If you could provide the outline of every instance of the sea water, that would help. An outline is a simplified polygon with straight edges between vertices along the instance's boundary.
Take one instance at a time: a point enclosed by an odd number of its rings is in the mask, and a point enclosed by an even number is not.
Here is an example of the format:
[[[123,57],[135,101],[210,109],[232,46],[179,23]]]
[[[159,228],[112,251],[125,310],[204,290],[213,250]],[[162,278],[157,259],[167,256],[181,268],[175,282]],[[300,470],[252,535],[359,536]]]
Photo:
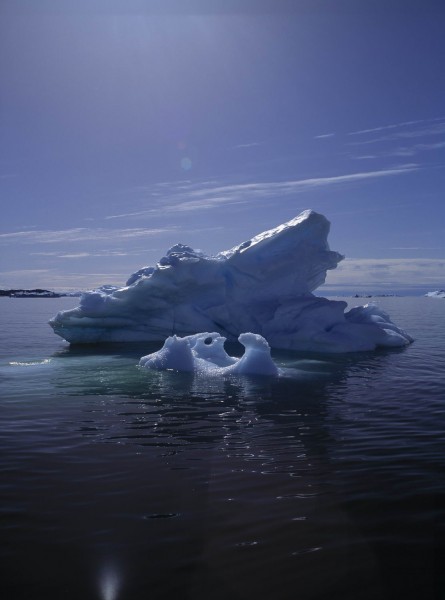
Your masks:
[[[445,300],[430,298],[377,298],[377,303],[416,340],[408,348],[343,355],[321,355],[273,351],[274,361],[285,371],[282,377],[207,378],[172,371],[155,372],[137,368],[138,358],[161,347],[155,344],[72,347],[54,335],[46,321],[59,310],[74,307],[78,299],[0,299],[0,384],[1,388],[0,453],[0,594],[7,600],[43,598],[48,600],[191,599],[377,599],[445,597],[444,566],[441,561],[445,496]],[[229,354],[243,351],[238,346],[228,346]],[[351,307],[364,301],[346,298]]]

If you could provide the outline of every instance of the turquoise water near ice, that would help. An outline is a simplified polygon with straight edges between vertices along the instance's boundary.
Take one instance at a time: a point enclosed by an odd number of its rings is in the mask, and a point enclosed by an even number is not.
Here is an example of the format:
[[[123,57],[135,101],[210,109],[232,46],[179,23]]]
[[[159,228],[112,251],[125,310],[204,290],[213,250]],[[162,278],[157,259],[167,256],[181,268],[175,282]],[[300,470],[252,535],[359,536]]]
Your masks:
[[[154,344],[71,347],[53,333],[46,321],[59,310],[77,305],[77,299],[0,299],[1,336],[0,355],[0,536],[0,592],[2,598],[137,600],[150,598],[319,599],[445,598],[444,566],[442,562],[445,489],[445,301],[431,298],[379,298],[374,300],[416,339],[408,348],[347,355],[320,355],[274,351],[273,357],[286,374],[279,378],[206,378],[172,372],[151,372],[137,368],[138,358],[160,347]],[[346,299],[352,307],[366,300]],[[228,352],[242,352],[235,345]]]

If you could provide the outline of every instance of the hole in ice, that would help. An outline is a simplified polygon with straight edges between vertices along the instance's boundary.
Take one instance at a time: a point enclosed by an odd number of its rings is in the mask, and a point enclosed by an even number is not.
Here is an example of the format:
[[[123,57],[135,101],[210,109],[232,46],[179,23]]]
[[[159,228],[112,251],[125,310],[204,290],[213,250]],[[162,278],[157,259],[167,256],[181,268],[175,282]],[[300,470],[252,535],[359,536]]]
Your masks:
[[[213,340],[212,337],[208,336],[210,337],[205,338],[204,343],[207,345],[211,345]]]

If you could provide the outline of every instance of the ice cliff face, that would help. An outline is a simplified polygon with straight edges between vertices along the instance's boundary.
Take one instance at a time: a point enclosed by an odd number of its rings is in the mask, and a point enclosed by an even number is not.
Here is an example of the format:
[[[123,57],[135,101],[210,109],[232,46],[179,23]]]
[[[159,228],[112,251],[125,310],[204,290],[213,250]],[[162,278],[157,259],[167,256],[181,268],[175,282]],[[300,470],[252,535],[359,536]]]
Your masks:
[[[267,231],[232,249],[211,257],[179,244],[170,249],[155,267],[146,267],[132,274],[125,287],[115,290],[97,290],[83,294],[78,308],[58,313],[49,323],[57,334],[72,343],[85,343],[135,341],[164,341],[169,335],[186,336],[205,331],[217,332],[234,341],[243,331],[263,335],[272,347],[314,351],[341,352],[373,349],[378,346],[403,346],[413,340],[392,323],[387,315],[372,305],[345,312],[346,303],[315,297],[311,292],[324,283],[327,270],[334,269],[343,257],[338,253],[330,250],[327,241],[330,224],[325,217],[312,211],[305,211],[289,222]]]

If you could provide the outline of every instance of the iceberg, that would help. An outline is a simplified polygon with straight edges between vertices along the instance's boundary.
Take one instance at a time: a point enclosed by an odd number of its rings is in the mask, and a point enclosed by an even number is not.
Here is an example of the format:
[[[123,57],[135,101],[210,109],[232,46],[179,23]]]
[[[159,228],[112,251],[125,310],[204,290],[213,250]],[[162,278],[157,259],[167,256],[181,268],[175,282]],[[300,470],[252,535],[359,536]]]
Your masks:
[[[445,290],[441,289],[440,290],[432,291],[425,294],[426,297],[441,298],[445,298]]]
[[[326,217],[308,209],[288,222],[264,232],[237,246],[211,257],[182,244],[174,245],[155,267],[145,267],[132,274],[124,287],[117,289],[95,290],[82,294],[79,307],[59,313],[49,322],[55,333],[73,344],[120,342],[164,341],[170,336],[185,337],[206,331],[216,332],[234,342],[244,331],[262,336],[272,348],[319,352],[348,352],[373,350],[378,347],[402,347],[414,340],[391,321],[389,316],[376,305],[370,304],[347,311],[347,303],[315,296],[312,292],[325,282],[327,270],[334,269],[344,256],[330,249],[327,240],[330,224]]]
[[[192,372],[202,375],[250,375],[275,376],[279,375],[279,369],[272,360],[270,346],[262,336],[250,332],[241,334],[237,340],[245,347],[245,352],[241,358],[230,357],[224,350],[224,343],[227,339],[215,332],[210,333],[206,332],[182,338],[175,335],[168,337],[161,349],[140,359],[139,366],[149,369],[158,370],[173,370],[185,372]]]

